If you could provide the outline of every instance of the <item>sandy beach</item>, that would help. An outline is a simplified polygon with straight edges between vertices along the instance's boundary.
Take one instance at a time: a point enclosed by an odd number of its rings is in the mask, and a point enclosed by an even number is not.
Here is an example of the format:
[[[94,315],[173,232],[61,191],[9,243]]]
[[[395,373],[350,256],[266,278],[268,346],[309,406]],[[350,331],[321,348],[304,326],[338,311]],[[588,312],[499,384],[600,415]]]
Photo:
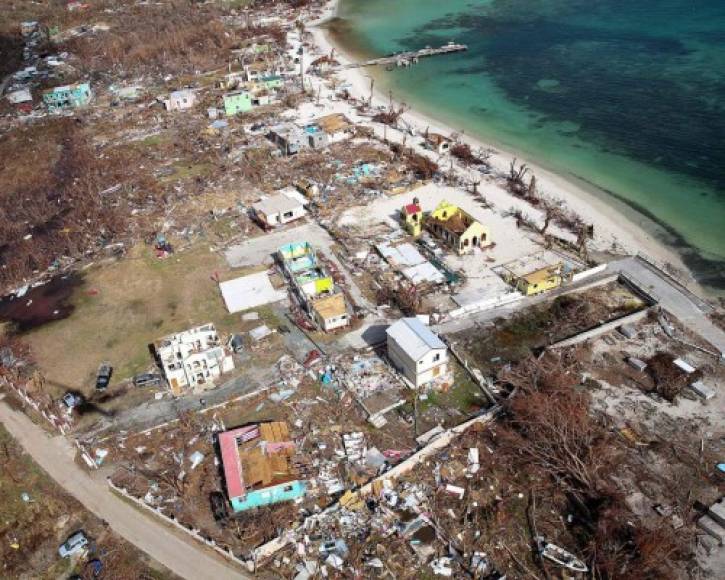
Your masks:
[[[511,160],[515,157],[526,163],[536,177],[540,193],[547,197],[560,200],[586,222],[594,225],[594,239],[590,244],[590,250],[623,254],[643,254],[656,263],[673,265],[678,271],[687,272],[686,282],[693,287],[698,287],[678,254],[634,221],[633,217],[620,211],[602,199],[603,192],[599,195],[579,184],[545,169],[532,160],[501,149],[469,135],[461,135],[460,139],[475,149],[494,150],[491,157],[492,175],[484,177],[478,188],[497,212],[503,213],[512,208],[519,208],[528,216],[539,222],[544,221],[541,212],[524,202],[515,198],[504,189],[501,174],[507,174]],[[407,134],[388,127],[385,135],[388,140],[401,142],[406,139],[406,145],[415,147],[417,151],[431,156],[431,152],[422,146],[419,139],[411,138],[411,133],[421,135],[427,130],[445,135],[460,134],[456,129],[410,108],[403,115],[401,124],[408,129]],[[334,51],[335,59],[342,64],[352,62],[353,56],[345,52],[344,48],[336,44],[324,24],[337,13],[338,1],[331,0],[323,17],[307,24],[307,30],[311,33],[315,47],[309,59]],[[370,98],[370,77],[379,79],[381,72],[360,68],[337,70],[338,85],[344,85],[351,96],[361,99]],[[333,109],[344,112],[354,119],[360,118],[351,104],[335,100],[331,92],[319,78],[313,78],[313,88],[332,101]],[[480,174],[455,163],[453,165],[466,180],[477,181],[483,178]],[[372,108],[389,105],[389,97],[376,89],[373,94]],[[381,136],[384,128],[378,123],[370,123]],[[555,231],[559,236],[571,238],[571,234],[561,231]],[[451,162],[447,157],[443,162],[449,167]],[[383,83],[375,82],[378,87]]]

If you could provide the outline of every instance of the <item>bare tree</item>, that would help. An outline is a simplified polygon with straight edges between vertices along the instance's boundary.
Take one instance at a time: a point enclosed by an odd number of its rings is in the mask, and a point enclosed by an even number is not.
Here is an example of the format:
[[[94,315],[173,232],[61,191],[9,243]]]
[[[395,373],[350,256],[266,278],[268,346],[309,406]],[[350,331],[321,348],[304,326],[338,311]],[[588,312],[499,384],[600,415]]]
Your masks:
[[[553,355],[548,355],[540,360],[532,358],[526,360],[506,375],[506,380],[517,387],[518,393],[506,402],[506,428],[501,437],[526,460],[541,467],[572,492],[589,494],[601,485],[601,474],[612,458],[609,435],[604,426],[589,414],[589,396],[573,389],[578,375],[570,365]]]

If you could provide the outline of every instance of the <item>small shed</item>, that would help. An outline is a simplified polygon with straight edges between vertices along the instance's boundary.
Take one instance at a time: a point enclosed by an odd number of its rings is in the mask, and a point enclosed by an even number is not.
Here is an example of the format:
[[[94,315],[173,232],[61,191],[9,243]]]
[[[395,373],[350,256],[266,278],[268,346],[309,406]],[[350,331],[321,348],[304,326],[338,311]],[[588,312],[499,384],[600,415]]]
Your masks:
[[[426,138],[426,143],[430,149],[434,150],[440,155],[447,153],[450,149],[452,143],[451,139],[439,134],[435,133],[429,133]]]
[[[165,107],[167,111],[184,110],[193,107],[197,100],[196,93],[190,89],[184,89],[171,92],[169,98],[163,101]]]
[[[714,389],[706,385],[700,380],[691,383],[689,388],[704,400],[709,400],[715,397],[716,393]]]
[[[238,353],[243,352],[244,348],[244,341],[242,335],[238,334],[233,334],[230,340],[229,345],[233,352]]]
[[[297,199],[295,199],[283,193],[280,193],[275,195],[261,200],[252,206],[256,218],[266,227],[274,227],[282,225],[303,217],[306,213],[303,204]]]
[[[423,216],[423,212],[418,198],[414,198],[412,203],[404,205],[401,211],[401,219],[407,232],[417,238],[422,233]]]
[[[627,323],[622,325],[618,327],[618,331],[626,338],[631,339],[637,336],[637,332],[635,328],[632,324]]]
[[[691,374],[695,372],[697,369],[684,360],[680,358],[676,358],[678,359],[673,360],[673,364],[686,373]]]
[[[314,125],[313,125],[306,128],[306,132],[308,133],[308,138],[309,146],[313,149],[321,149],[327,147],[329,143],[329,138],[326,132]]]
[[[338,293],[332,295],[320,298],[315,300],[312,305],[313,314],[316,321],[323,329],[324,331],[328,332],[347,325],[351,322],[347,310],[347,306],[343,293]]]
[[[640,372],[644,372],[647,367],[647,363],[646,363],[640,359],[633,357],[628,357],[627,362],[631,367]]]
[[[19,89],[13,90],[5,95],[8,101],[13,104],[19,104],[28,102],[32,102],[32,96],[30,90],[26,87],[24,87]]]

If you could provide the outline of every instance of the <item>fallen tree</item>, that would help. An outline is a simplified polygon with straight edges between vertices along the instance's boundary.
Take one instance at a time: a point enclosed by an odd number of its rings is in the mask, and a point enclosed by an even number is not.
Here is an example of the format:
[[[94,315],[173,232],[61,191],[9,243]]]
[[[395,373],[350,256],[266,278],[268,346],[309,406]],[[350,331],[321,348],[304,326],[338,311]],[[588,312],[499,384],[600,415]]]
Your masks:
[[[568,526],[582,553],[588,556],[588,562],[594,578],[623,580],[629,578],[677,578],[680,571],[675,564],[686,564],[692,560],[692,551],[689,546],[690,534],[685,530],[675,531],[672,526],[647,527],[630,509],[624,500],[625,496],[612,477],[623,463],[623,452],[614,439],[606,419],[591,414],[589,395],[578,388],[579,373],[576,363],[565,354],[548,353],[539,359],[531,357],[502,374],[501,378],[514,387],[513,395],[503,405],[501,428],[497,429],[498,452],[517,469],[539,472],[548,477],[551,494],[564,493],[570,504],[567,510],[571,515]]]
[[[0,157],[5,161],[0,173],[0,286],[18,284],[35,272],[44,270],[61,256],[77,256],[104,245],[125,230],[128,219],[126,203],[139,175],[128,181],[126,168],[135,164],[128,157],[128,151],[117,150],[101,157],[92,150],[83,132],[72,119],[62,118],[18,132],[0,146]],[[37,161],[29,164],[24,147],[34,147],[39,140],[44,144],[37,146]],[[47,151],[47,157],[39,157]]]

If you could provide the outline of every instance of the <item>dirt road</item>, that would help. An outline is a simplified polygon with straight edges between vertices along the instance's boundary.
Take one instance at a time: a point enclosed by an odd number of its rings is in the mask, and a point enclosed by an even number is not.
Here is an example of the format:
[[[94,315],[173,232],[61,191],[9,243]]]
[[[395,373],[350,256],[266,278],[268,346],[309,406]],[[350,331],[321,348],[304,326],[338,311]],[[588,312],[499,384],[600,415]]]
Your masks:
[[[179,576],[191,580],[246,579],[250,577],[207,550],[161,522],[143,514],[112,493],[104,480],[95,480],[74,463],[75,450],[68,440],[60,436],[51,437],[22,413],[12,410],[4,401],[0,400],[0,421],[10,433],[45,471],[62,487],[90,511],[107,522],[115,532]]]

